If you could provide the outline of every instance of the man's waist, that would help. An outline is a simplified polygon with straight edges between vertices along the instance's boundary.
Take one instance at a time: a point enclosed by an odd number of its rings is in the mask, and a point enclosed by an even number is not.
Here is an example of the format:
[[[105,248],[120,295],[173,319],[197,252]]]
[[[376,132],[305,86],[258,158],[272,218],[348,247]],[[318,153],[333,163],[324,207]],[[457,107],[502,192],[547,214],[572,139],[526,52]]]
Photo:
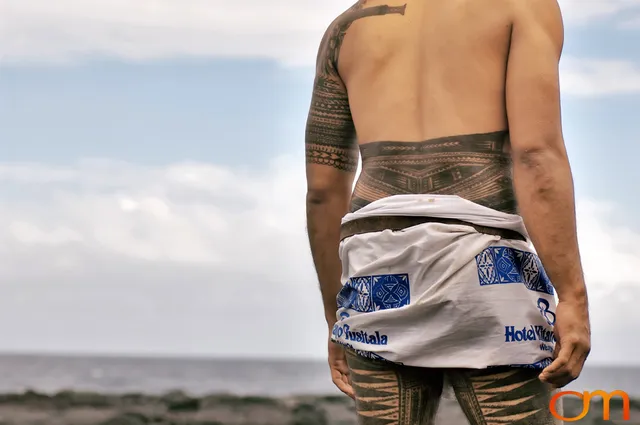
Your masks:
[[[516,231],[508,229],[479,225],[462,220],[447,218],[420,216],[385,215],[383,216],[373,216],[363,217],[348,221],[341,225],[341,229],[340,240],[359,234],[379,232],[386,230],[398,231],[426,223],[438,223],[454,225],[463,225],[472,227],[478,232],[483,234],[499,236],[505,239],[509,239],[525,241],[527,240],[523,235]]]

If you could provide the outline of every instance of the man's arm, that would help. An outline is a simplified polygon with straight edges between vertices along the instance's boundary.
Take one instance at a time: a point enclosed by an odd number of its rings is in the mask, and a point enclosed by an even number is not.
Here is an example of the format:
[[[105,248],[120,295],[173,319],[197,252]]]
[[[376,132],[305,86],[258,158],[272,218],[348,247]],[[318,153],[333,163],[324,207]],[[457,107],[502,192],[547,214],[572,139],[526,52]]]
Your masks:
[[[306,202],[308,234],[313,258],[319,280],[324,305],[325,317],[330,328],[336,321],[336,297],[341,288],[341,265],[338,253],[341,218],[348,212],[353,182],[359,157],[354,125],[352,120],[346,88],[338,73],[333,58],[337,56],[330,49],[330,28],[322,42],[318,56],[312,99],[306,127],[305,147],[306,155],[307,195]]]
[[[558,293],[559,300],[555,330],[559,337],[560,351],[555,362],[547,371],[552,374],[550,379],[562,384],[578,376],[589,350],[589,326],[586,289],[580,259],[576,229],[574,195],[572,175],[562,134],[559,85],[559,62],[563,45],[563,24],[557,0],[528,0],[514,2],[515,8],[507,72],[506,97],[513,161],[514,184],[521,215],[547,273]],[[563,379],[557,374],[566,374]]]

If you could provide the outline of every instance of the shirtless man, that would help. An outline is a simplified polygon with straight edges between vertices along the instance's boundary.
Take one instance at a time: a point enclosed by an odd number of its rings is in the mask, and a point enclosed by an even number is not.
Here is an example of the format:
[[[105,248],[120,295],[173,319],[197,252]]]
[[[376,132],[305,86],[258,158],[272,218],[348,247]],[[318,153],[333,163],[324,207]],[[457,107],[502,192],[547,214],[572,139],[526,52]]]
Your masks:
[[[563,24],[557,0],[360,0],[331,24],[322,40],[317,59],[316,76],[306,132],[307,194],[307,215],[309,239],[322,293],[329,337],[329,364],[334,384],[355,400],[360,424],[431,424],[447,376],[470,424],[521,424],[542,425],[556,423],[549,411],[549,401],[555,388],[562,387],[579,376],[590,349],[590,329],[586,294],[577,241],[572,177],[561,130],[558,65],[563,44]],[[337,297],[343,286],[338,248],[341,240],[341,220],[348,212],[355,212],[380,199],[403,194],[455,195],[499,212],[520,215],[559,299],[555,313],[553,362],[544,368],[490,367],[481,369],[416,367],[412,365],[373,360],[330,341],[337,318]],[[360,153],[362,157],[362,172],[352,194],[352,189]],[[414,323],[415,327],[428,327],[430,323]]]

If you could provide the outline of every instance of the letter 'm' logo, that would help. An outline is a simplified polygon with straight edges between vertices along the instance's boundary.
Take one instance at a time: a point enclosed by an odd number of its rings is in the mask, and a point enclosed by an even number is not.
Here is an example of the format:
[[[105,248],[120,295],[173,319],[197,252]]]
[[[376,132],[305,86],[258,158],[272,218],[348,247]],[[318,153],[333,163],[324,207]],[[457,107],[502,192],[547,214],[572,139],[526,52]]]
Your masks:
[[[613,397],[618,396],[622,399],[623,405],[623,420],[627,421],[630,420],[630,400],[628,395],[625,391],[617,390],[608,393],[601,390],[597,390],[592,392],[586,391],[582,393],[571,391],[564,391],[556,393],[551,399],[549,407],[550,411],[555,418],[567,422],[574,422],[583,419],[589,412],[591,397],[598,396],[602,397],[603,403],[603,420],[608,421],[610,420],[610,402]],[[571,418],[563,417],[557,410],[557,400],[566,395],[573,395],[583,400],[583,410],[578,416]]]

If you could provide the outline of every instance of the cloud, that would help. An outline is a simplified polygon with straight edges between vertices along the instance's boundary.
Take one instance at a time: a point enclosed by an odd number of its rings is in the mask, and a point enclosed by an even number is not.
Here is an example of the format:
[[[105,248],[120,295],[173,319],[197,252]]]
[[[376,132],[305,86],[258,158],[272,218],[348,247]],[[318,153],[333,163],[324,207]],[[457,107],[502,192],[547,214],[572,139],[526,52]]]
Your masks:
[[[0,332],[13,337],[0,340],[0,350],[120,353],[142,353],[291,356],[322,356],[325,350],[324,321],[317,284],[305,234],[303,160],[284,157],[272,162],[269,169],[258,172],[188,162],[159,167],[146,167],[114,161],[89,160],[67,167],[12,163],[0,165],[0,224]],[[9,323],[14,323],[6,333],[1,329]]]
[[[640,0],[559,0],[565,21],[570,24],[578,25],[583,24],[587,24],[599,19],[613,17],[622,18],[622,14],[635,13],[640,13]]]
[[[142,0],[132,3],[126,0],[62,0],[54,2],[43,0],[0,0],[1,19],[0,34],[0,56],[5,62],[24,61],[66,61],[80,59],[85,56],[109,56],[133,60],[142,60],[182,56],[253,56],[274,58],[289,63],[308,63],[314,60],[320,38],[331,20],[351,4],[345,0],[315,2],[307,0],[292,2],[282,0],[260,1],[185,0],[178,2],[167,0]]]
[[[563,92],[570,95],[588,97],[617,94],[640,92],[640,66],[630,61],[612,60],[592,60],[572,58],[564,58],[561,64],[561,87]]]
[[[205,164],[181,163],[163,167],[140,167],[125,163],[93,160],[83,161],[73,167],[52,167],[36,164],[11,164],[0,166],[0,187],[26,189],[38,187],[44,198],[12,200],[11,205],[0,210],[0,218],[6,226],[2,235],[13,249],[16,245],[37,249],[52,247],[52,255],[42,259],[50,268],[46,272],[55,272],[57,253],[65,255],[65,247],[78,247],[98,255],[114,255],[137,261],[162,262],[216,266],[232,271],[243,270],[248,257],[256,268],[277,279],[283,268],[304,274],[308,271],[309,262],[306,250],[292,249],[287,257],[270,255],[263,247],[276,243],[286,249],[305,245],[304,224],[304,181],[290,176],[304,174],[297,162],[281,158],[273,163],[267,177],[247,171],[234,171]],[[45,202],[54,208],[38,208],[39,202]]]
[[[292,1],[278,0],[263,1],[253,0],[232,1],[214,0],[138,0],[134,3],[123,0],[0,0],[0,60],[4,62],[62,62],[77,61],[89,57],[113,57],[135,61],[188,56],[221,56],[238,57],[255,56],[272,58],[287,64],[313,64],[321,36],[334,17],[351,6],[353,0],[330,0],[322,2],[307,0]],[[563,0],[561,4],[567,24],[585,24],[604,17],[618,16],[640,10],[640,0]]]
[[[67,167],[9,163],[0,165],[0,223],[0,283],[0,324],[16,322],[11,317],[23,317],[1,342],[0,349],[38,349],[118,351],[212,354],[247,354],[323,356],[324,346],[322,311],[305,232],[304,207],[305,184],[302,157],[279,157],[265,170],[255,171],[191,162],[152,167],[113,161],[86,160]],[[594,323],[594,362],[605,362],[610,354],[620,361],[634,362],[640,353],[640,346],[632,339],[622,337],[624,328],[630,332],[640,316],[632,301],[640,301],[640,278],[636,270],[640,260],[640,234],[612,220],[614,205],[584,199],[577,205],[584,267],[591,292]],[[202,333],[211,332],[210,338],[202,338]]]

